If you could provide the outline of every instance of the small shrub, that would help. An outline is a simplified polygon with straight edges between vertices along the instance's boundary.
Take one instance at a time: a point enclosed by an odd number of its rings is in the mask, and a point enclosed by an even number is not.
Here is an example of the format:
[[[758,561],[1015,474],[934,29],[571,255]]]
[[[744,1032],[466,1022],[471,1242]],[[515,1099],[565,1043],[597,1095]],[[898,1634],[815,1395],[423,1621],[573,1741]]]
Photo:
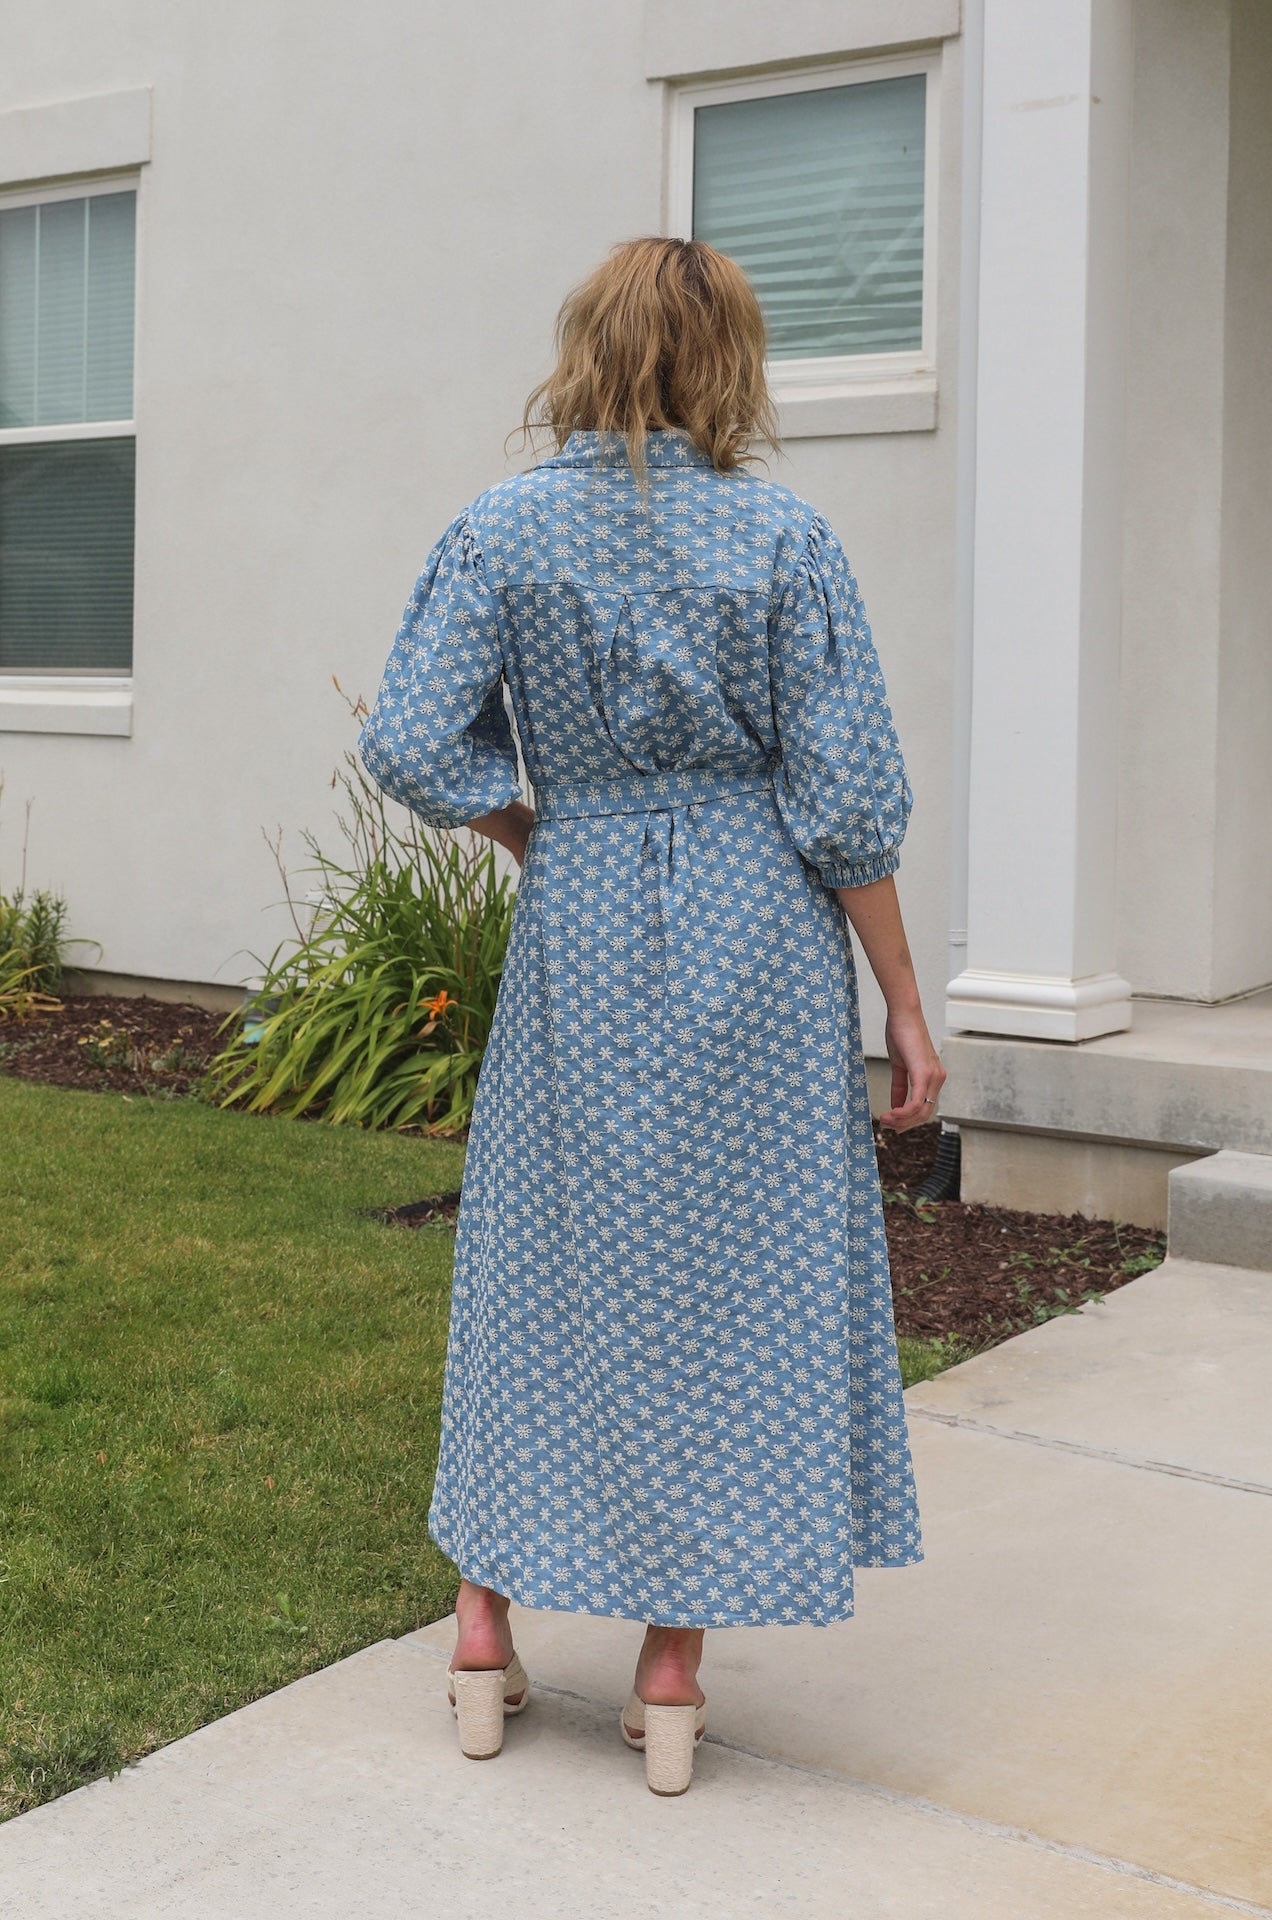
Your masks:
[[[74,939],[66,934],[68,911],[66,900],[44,889],[29,895],[26,890],[26,842],[23,838],[22,873],[17,890],[11,894],[0,893],[0,1019],[23,1019],[39,1012],[57,1009],[68,947],[75,945],[97,946],[97,942]],[[29,830],[30,805],[28,801],[27,820]]]
[[[67,906],[64,899],[41,889],[27,899],[21,890],[11,896],[0,895],[0,952],[16,955],[35,992],[50,995],[57,994],[62,982],[65,949],[70,943],[66,932]]]
[[[54,1011],[61,1003],[53,996],[40,992],[34,983],[35,970],[25,965],[20,949],[12,948],[0,951],[0,1020],[23,1020],[39,1012]]]
[[[479,1070],[492,1023],[515,899],[511,883],[497,873],[493,848],[462,845],[457,836],[428,828],[407,813],[400,826],[390,820],[383,795],[349,750],[335,779],[348,803],[348,817],[338,819],[349,852],[335,860],[306,832],[319,901],[308,930],[302,926],[288,874],[282,875],[297,934],[278,947],[264,968],[259,997],[247,1020],[237,1012],[221,1025],[227,1041],[208,1069],[203,1093],[217,1104],[372,1128],[416,1126],[436,1135],[460,1132],[470,1121]],[[349,705],[359,723],[367,711],[361,701]]]
[[[42,890],[29,898],[20,891],[10,896],[0,894],[0,1018],[24,1019],[43,1011],[53,1011],[61,1004],[56,996],[62,984],[66,948],[75,943],[65,933],[67,909],[64,899]]]

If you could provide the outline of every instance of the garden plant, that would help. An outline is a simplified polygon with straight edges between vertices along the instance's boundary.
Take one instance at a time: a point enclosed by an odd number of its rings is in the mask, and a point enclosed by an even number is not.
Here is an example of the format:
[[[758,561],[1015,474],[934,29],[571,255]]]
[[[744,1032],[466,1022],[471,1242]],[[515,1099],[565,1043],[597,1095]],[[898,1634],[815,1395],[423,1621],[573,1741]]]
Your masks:
[[[365,775],[354,751],[347,751],[336,777],[348,809],[338,820],[347,848],[341,859],[325,853],[312,832],[303,836],[314,863],[301,871],[318,879],[309,926],[280,860],[294,931],[265,964],[256,1010],[226,1019],[224,1047],[209,1066],[206,1095],[219,1105],[373,1128],[415,1127],[435,1135],[457,1135],[471,1118],[480,1066],[492,1024],[515,900],[511,881],[497,871],[493,847],[424,824],[387,800]],[[348,702],[356,721],[366,717],[364,702]]]
[[[96,946],[96,942],[76,940],[67,934],[68,906],[64,898],[46,889],[28,892],[26,880],[27,843],[24,832],[21,872],[16,891],[0,893],[0,1020],[24,1020],[57,1006],[69,947],[77,945]],[[26,811],[26,828],[29,833],[30,802]]]

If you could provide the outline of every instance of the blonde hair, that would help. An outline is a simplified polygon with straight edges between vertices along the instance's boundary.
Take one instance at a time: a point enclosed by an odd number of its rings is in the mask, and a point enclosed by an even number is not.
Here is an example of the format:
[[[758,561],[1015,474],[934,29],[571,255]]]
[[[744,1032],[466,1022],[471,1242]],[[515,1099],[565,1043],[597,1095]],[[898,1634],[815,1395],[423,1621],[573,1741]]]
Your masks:
[[[757,436],[779,452],[776,412],[765,376],[766,326],[752,285],[735,261],[703,242],[648,236],[616,244],[607,259],[569,293],[558,312],[554,336],[558,363],[527,398],[521,428],[523,446],[537,428],[550,428],[559,452],[575,429],[621,434],[642,489],[647,482],[646,437],[654,429],[683,429],[719,472],[727,473],[760,456],[745,451]]]

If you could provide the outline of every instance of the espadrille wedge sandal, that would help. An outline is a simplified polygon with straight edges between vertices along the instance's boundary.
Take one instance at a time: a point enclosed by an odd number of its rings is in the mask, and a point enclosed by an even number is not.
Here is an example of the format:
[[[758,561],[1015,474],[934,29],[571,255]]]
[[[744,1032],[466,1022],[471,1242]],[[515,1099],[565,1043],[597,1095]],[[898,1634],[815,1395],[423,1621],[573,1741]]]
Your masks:
[[[705,1731],[706,1705],[662,1706],[646,1703],[634,1689],[620,1718],[620,1729],[625,1743],[635,1750],[644,1752],[646,1759],[646,1782],[651,1791],[662,1796],[676,1796],[684,1793],[690,1785],[694,1755]]]
[[[529,1679],[516,1653],[503,1669],[448,1669],[448,1697],[457,1720],[461,1750],[466,1757],[481,1759],[494,1756],[501,1752],[505,1717],[523,1712],[530,1699]]]

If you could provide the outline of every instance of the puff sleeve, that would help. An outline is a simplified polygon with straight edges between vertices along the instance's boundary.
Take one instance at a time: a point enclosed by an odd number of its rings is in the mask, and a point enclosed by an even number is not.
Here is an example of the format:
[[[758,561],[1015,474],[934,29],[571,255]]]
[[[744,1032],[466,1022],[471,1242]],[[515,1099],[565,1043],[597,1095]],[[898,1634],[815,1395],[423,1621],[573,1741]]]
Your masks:
[[[455,828],[521,797],[516,748],[502,694],[503,663],[495,605],[473,529],[465,512],[454,520],[431,550],[408,602],[376,698],[357,742],[360,760],[375,783],[431,826]]]
[[[858,585],[842,545],[824,517],[816,514],[796,566],[780,590],[769,626],[770,678],[774,722],[781,754],[774,785],[777,803],[793,842],[827,887],[865,885],[896,871],[913,797],[886,694],[886,688]]]

